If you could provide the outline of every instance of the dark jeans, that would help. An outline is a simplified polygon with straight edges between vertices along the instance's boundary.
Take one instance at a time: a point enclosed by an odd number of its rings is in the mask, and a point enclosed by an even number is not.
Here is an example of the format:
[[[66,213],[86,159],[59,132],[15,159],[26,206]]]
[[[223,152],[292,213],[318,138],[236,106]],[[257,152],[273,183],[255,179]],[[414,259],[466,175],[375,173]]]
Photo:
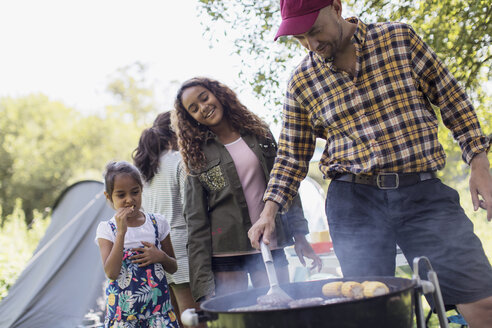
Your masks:
[[[469,303],[492,295],[492,269],[478,238],[473,232],[473,225],[460,206],[458,193],[453,189],[445,185],[438,179],[431,179],[409,186],[391,190],[382,190],[377,187],[333,180],[330,184],[326,202],[326,212],[335,252],[339,259],[344,277],[369,276],[394,276],[395,270],[396,244],[400,247],[410,265],[414,257],[425,256],[429,258],[434,269],[437,272],[445,304]]]

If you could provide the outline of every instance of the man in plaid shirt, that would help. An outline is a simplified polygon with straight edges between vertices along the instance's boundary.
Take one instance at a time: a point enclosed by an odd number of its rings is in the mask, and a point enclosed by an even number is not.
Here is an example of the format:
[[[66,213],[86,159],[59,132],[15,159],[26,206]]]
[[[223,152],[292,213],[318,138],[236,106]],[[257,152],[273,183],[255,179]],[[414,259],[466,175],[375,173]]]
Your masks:
[[[295,70],[288,84],[283,111],[283,123],[276,160],[264,198],[265,208],[259,220],[248,232],[252,245],[258,249],[260,237],[267,243],[274,226],[273,219],[278,210],[285,211],[296,194],[300,183],[306,176],[317,138],[326,139],[326,145],[319,166],[324,176],[332,179],[327,197],[326,210],[335,251],[339,259],[344,276],[394,275],[397,243],[410,263],[417,256],[427,256],[438,274],[445,304],[456,305],[472,327],[489,327],[492,320],[492,269],[471,223],[460,206],[457,192],[443,184],[436,176],[436,172],[445,166],[445,153],[437,138],[438,120],[432,105],[439,107],[444,124],[452,131],[463,152],[463,160],[471,166],[470,189],[475,210],[481,207],[487,210],[488,221],[492,220],[492,180],[487,155],[490,139],[483,134],[469,98],[436,55],[408,24],[398,23],[366,24],[356,18],[342,19],[340,0],[280,0],[282,22],[276,36],[293,35],[309,52]]]

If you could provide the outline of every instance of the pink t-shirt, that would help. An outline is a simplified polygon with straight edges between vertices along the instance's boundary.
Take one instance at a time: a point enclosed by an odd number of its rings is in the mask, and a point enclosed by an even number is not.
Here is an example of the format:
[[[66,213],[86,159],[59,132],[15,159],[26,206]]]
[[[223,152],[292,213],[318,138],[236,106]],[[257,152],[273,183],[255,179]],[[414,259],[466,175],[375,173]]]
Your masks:
[[[266,187],[266,183],[262,168],[259,160],[252,150],[241,137],[233,142],[225,145],[233,160],[239,177],[246,200],[251,221],[253,225],[258,219],[264,207],[263,197]],[[271,240],[271,250],[277,247],[276,239],[273,234]]]

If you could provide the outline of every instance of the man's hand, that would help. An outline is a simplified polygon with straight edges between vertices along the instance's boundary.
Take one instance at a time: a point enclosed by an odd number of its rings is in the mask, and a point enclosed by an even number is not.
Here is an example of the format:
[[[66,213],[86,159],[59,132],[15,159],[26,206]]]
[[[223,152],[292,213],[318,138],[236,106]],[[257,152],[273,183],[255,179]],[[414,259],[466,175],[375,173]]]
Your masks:
[[[475,155],[470,164],[471,170],[469,183],[471,196],[475,212],[481,207],[487,211],[487,220],[492,221],[492,177],[489,170],[490,164],[486,152]],[[482,199],[479,198],[480,195]]]
[[[305,262],[304,257],[310,258],[313,261],[310,269],[312,270],[318,267],[318,273],[322,267],[322,262],[320,258],[314,251],[309,243],[303,234],[296,234],[294,237],[295,243],[294,248],[297,255],[302,265],[306,266]]]
[[[248,234],[252,247],[256,249],[260,249],[260,245],[259,242],[262,237],[263,241],[267,246],[270,242],[270,238],[275,229],[275,218],[278,211],[278,204],[272,201],[266,201],[263,211],[261,212],[259,220],[249,229]]]

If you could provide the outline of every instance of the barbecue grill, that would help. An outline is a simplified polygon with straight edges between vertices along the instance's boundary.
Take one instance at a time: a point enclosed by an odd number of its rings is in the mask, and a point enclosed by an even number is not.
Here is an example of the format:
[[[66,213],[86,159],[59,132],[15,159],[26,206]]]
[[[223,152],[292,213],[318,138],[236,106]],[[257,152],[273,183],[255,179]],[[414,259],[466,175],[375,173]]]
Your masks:
[[[421,296],[425,294],[432,294],[442,328],[448,327],[447,320],[436,274],[426,257],[415,258],[413,265],[414,273],[413,279],[409,279],[393,277],[354,277],[282,284],[281,288],[290,296],[295,299],[313,298],[318,297],[322,298],[326,301],[317,305],[309,305],[305,307],[291,308],[286,306],[272,309],[244,311],[236,311],[237,308],[247,307],[256,304],[258,297],[267,294],[268,287],[251,289],[243,292],[219,296],[202,303],[200,312],[190,308],[183,313],[182,320],[184,324],[192,326],[205,321],[209,327],[222,328],[279,328],[300,327],[311,328],[318,327],[354,328],[363,327],[394,328],[412,328],[415,314],[418,328],[425,328],[425,320],[422,308]],[[355,300],[350,299],[332,300],[322,294],[322,286],[328,282],[349,280],[361,282],[368,280],[384,282],[389,287],[390,293],[378,296]],[[419,273],[419,262],[424,262],[429,268],[427,280],[420,279]]]

